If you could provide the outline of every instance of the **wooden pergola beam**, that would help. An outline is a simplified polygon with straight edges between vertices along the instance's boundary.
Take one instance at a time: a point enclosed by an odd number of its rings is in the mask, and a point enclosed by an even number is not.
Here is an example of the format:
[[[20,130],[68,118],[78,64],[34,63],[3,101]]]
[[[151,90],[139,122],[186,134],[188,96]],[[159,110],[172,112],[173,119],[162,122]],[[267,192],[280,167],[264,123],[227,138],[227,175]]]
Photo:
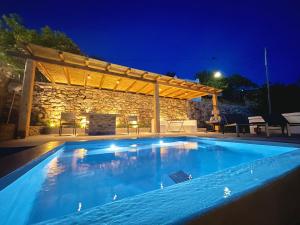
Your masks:
[[[171,92],[164,95],[162,96],[169,97],[173,95],[173,94],[178,92],[183,90],[174,89],[176,90],[174,90]]]
[[[171,97],[177,98],[178,97],[182,95],[187,94],[187,92],[183,90],[179,91],[181,92],[181,93],[170,96]],[[183,91],[183,94],[182,92]]]
[[[138,81],[133,81],[133,83],[128,86],[125,90],[125,92],[131,91],[130,90],[137,82]]]
[[[185,93],[182,95],[177,97],[179,98],[188,99],[195,98],[201,96],[203,96],[203,94],[199,93],[192,93],[192,92],[185,94]]]
[[[65,76],[67,81],[68,85],[71,85],[71,81],[70,76],[68,69],[69,68],[63,67],[64,73]]]
[[[99,82],[99,89],[102,89],[103,84],[105,79],[105,75],[102,75]]]
[[[68,85],[71,85],[71,81],[69,73],[67,68],[65,67],[63,67],[64,73],[65,76],[67,81]],[[65,60],[64,55],[63,57],[63,52],[59,52],[59,54],[58,54],[62,62],[66,61]]]
[[[149,95],[147,94],[153,93],[154,89],[152,89],[144,93],[146,94]]]
[[[131,68],[128,68],[125,72],[126,76],[127,74],[128,76],[131,71]]]
[[[86,87],[88,78],[88,73],[84,72],[84,87]]]
[[[138,93],[139,93],[149,85],[151,84],[147,83],[146,84],[141,87],[141,88],[136,91]]]
[[[117,80],[115,85],[113,89],[115,91],[117,89],[121,82],[121,78]]]
[[[160,92],[160,95],[163,95],[164,93],[169,91],[170,90],[174,89],[174,87],[169,87],[171,88],[168,88]]]
[[[36,64],[41,67],[45,74],[44,74],[47,78],[47,79],[51,81],[52,84],[55,84],[55,82],[52,76],[48,71],[43,65],[43,64],[39,62]]]
[[[177,92],[167,95],[167,97],[172,97],[176,98],[176,97],[181,95],[187,92],[184,90],[177,90]]]

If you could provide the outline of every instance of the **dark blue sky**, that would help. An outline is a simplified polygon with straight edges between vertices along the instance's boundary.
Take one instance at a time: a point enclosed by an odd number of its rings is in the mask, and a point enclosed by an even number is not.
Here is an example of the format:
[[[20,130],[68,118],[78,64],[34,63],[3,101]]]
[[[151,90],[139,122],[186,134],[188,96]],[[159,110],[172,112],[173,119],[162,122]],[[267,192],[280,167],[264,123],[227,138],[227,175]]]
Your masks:
[[[265,79],[264,72],[264,56],[263,47],[267,47],[269,51],[270,82],[292,82],[300,79],[300,1],[291,1],[287,0],[277,1],[235,1],[191,0],[173,1],[141,0],[137,1],[115,0],[82,1],[50,0],[36,1],[30,0],[22,1],[12,0],[6,1],[0,0],[0,13],[17,13],[23,17],[24,22],[28,27],[37,28],[46,25],[64,32],[72,38],[87,55],[97,55],[111,62],[159,73],[174,71],[179,77],[192,79],[197,71],[208,69],[221,70],[226,76],[235,73],[239,73],[259,83],[263,83]]]

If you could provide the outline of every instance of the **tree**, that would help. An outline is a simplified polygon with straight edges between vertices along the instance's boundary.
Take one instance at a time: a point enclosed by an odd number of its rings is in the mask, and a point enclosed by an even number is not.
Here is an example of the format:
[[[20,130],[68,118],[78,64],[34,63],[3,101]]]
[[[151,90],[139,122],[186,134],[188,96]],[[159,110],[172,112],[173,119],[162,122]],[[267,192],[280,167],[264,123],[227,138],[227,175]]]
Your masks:
[[[17,14],[11,14],[7,15],[3,15],[0,21],[0,60],[18,68],[22,68],[24,65],[20,65],[20,61],[18,61],[7,54],[7,52],[13,52],[18,53],[23,51],[19,44],[21,42],[28,42],[40,45],[47,47],[54,48],[62,51],[66,51],[77,54],[82,54],[78,46],[65,34],[59,31],[53,31],[50,27],[46,26],[42,28],[38,31],[33,29],[29,29],[23,25],[22,20]]]
[[[214,77],[214,73],[211,71],[203,71],[198,73],[197,72],[196,76],[199,80],[199,82],[205,85],[210,86],[221,89],[223,90],[222,99],[230,102],[239,103],[244,103],[245,101],[245,92],[252,89],[257,87],[257,85],[247,78],[243,76],[238,74],[234,74],[230,76],[217,78]]]
[[[238,103],[245,103],[245,98],[248,92],[258,87],[257,84],[256,84],[247,78],[241,75],[237,74],[233,74],[233,75],[226,77],[227,86],[223,91],[223,98],[226,100]]]
[[[198,81],[202,84],[213,87],[221,89],[226,89],[228,85],[227,81],[225,77],[216,78],[214,77],[214,73],[211,71],[201,71],[196,74],[196,78],[200,80]]]

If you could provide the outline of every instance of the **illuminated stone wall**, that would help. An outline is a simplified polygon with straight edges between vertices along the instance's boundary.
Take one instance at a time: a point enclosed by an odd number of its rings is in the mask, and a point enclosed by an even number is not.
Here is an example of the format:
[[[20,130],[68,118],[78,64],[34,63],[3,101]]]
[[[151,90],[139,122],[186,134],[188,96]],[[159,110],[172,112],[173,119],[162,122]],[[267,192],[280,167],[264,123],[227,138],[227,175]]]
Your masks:
[[[35,85],[34,92],[32,114],[32,124],[41,124],[56,125],[58,124],[61,112],[76,112],[78,116],[78,120],[81,120],[80,115],[89,112],[108,114],[117,114],[117,126],[122,128],[128,115],[138,115],[142,127],[150,127],[153,111],[153,97],[144,95],[109,91],[86,87],[62,85],[56,85],[52,86],[51,84],[37,82]],[[187,101],[183,100],[167,98],[160,98],[160,108],[161,118],[168,119],[188,119],[188,106]]]

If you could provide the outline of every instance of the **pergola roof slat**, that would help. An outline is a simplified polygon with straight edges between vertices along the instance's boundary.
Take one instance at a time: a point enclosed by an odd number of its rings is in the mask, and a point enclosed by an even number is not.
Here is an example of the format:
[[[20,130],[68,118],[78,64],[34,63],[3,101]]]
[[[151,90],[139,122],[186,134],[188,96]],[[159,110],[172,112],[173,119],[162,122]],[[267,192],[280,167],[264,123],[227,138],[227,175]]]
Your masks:
[[[153,94],[153,84],[158,83],[160,86],[160,96],[175,98],[189,99],[195,96],[201,96],[220,93],[221,90],[196,83],[155,73],[115,64],[96,59],[61,51],[32,44],[24,44],[29,55],[22,57],[31,58],[37,62],[37,67],[46,78],[53,83],[64,83],[70,85],[78,85],[96,87],[102,89],[148,94]]]

